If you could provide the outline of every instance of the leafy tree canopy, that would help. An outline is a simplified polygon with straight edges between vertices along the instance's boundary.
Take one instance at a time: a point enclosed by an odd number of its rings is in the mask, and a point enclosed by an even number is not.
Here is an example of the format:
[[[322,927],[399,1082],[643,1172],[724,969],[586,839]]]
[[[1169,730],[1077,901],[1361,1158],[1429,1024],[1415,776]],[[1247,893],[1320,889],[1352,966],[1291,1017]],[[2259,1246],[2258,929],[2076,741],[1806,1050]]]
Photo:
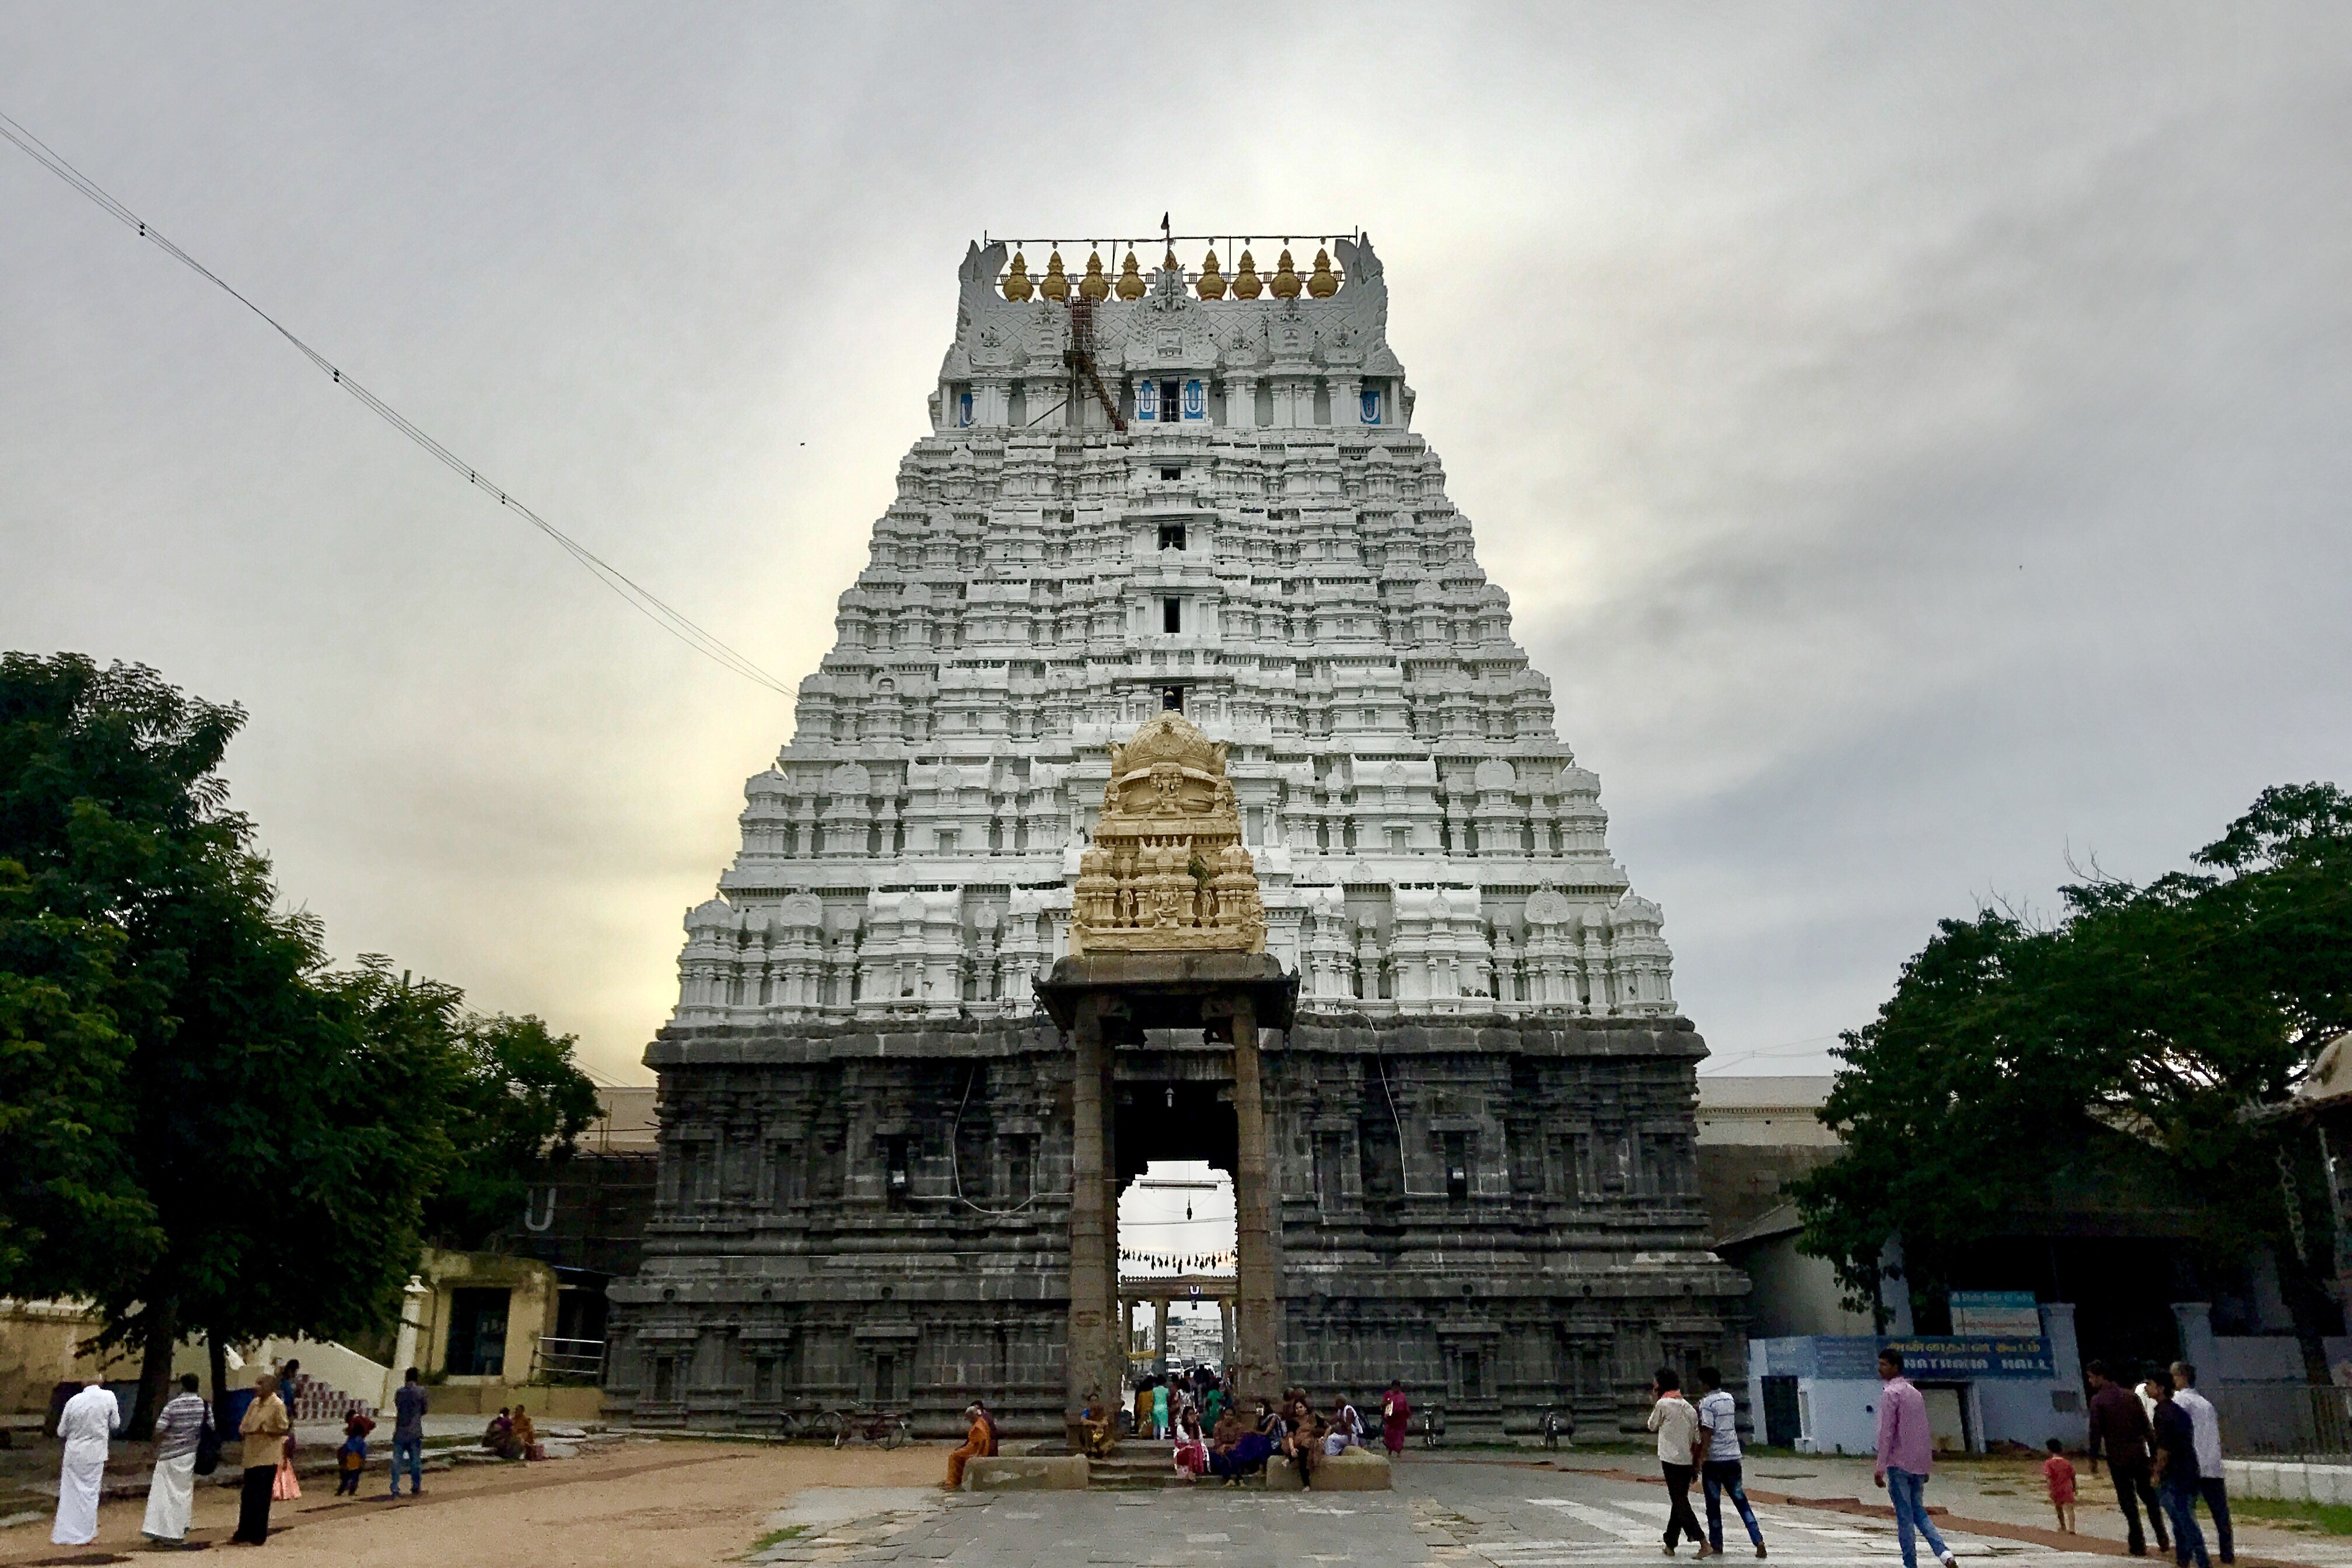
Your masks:
[[[571,1062],[572,1042],[534,1019],[469,1015],[457,988],[407,977],[376,956],[332,971],[314,917],[283,910],[248,819],[230,810],[219,764],[243,711],[185,696],[143,668],[10,654],[0,658],[0,1294],[79,1297],[99,1304],[107,1342],[146,1351],[152,1395],[177,1337],[191,1331],[234,1342],[290,1332],[331,1338],[385,1323],[427,1233],[474,1242],[519,1210],[523,1168],[546,1152],[566,1150],[596,1111],[593,1088]]]
[[[2197,1213],[2215,1252],[2274,1247],[2306,1341],[2316,1346],[2328,1224],[2315,1149],[2306,1131],[2243,1113],[2294,1089],[2325,1041],[2352,1026],[2352,799],[2329,784],[2270,788],[2185,870],[2140,885],[2100,876],[2064,889],[2062,918],[2039,925],[2000,910],[1940,922],[1872,1024],[1843,1036],[1843,1068],[1821,1114],[1844,1141],[1839,1157],[1793,1184],[1809,1251],[1830,1259],[1858,1306],[1876,1300],[1883,1246],[1897,1235],[1913,1287],[1938,1290],[1957,1250],[1979,1238],[2011,1233],[2020,1214],[2059,1207],[2068,1191],[2119,1177],[2155,1205]]]
[[[425,1209],[428,1233],[454,1247],[476,1247],[512,1223],[523,1205],[527,1181],[548,1157],[565,1158],[601,1110],[593,1084],[573,1065],[574,1037],[555,1035],[536,1016],[467,1016],[454,1031],[456,1080],[449,1102],[449,1132],[457,1157]]]

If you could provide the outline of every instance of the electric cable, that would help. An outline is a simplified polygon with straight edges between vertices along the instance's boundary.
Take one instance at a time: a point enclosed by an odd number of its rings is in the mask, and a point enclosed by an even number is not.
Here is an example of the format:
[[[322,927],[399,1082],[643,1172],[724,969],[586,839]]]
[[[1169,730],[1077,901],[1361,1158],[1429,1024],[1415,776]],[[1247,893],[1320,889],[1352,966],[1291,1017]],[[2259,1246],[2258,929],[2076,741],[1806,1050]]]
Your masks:
[[[334,384],[436,459],[532,525],[627,604],[684,644],[733,673],[786,697],[794,696],[793,689],[602,558],[525,504],[359,383],[253,300],[148,224],[14,119],[0,111],[0,135],[127,227],[225,292],[279,334]]]

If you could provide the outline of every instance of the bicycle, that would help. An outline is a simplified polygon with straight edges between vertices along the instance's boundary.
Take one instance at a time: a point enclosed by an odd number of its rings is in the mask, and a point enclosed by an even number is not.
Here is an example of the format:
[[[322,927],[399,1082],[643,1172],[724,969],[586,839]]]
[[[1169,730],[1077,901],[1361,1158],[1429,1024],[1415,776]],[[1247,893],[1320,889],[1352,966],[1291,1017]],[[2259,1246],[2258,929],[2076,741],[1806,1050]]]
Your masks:
[[[1542,1415],[1542,1446],[1548,1449],[1558,1449],[1565,1440],[1571,1447],[1574,1427],[1573,1418],[1569,1413],[1554,1408],[1547,1408]]]
[[[892,1450],[903,1446],[910,1437],[910,1421],[902,1414],[853,1410],[837,1410],[831,1413],[834,1446],[837,1449],[856,1444],[870,1444]]]

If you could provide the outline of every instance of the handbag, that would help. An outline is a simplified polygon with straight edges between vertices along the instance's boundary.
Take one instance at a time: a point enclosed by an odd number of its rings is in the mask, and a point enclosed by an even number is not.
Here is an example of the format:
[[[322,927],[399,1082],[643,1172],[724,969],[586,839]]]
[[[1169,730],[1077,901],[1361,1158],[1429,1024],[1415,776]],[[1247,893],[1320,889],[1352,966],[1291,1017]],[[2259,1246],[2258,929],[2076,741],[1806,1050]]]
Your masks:
[[[302,1494],[289,1457],[282,1458],[273,1480],[271,1495],[274,1501],[286,1501],[299,1499]]]
[[[208,1476],[216,1472],[224,1446],[207,1411],[198,1435],[194,1461],[194,1474]]]

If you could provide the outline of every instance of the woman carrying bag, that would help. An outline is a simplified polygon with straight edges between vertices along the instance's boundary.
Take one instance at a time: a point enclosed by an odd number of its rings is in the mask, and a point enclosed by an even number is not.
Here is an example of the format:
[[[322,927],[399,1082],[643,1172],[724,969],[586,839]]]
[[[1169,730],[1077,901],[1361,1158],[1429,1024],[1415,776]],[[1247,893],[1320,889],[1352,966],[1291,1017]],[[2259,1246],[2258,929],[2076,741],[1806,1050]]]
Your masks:
[[[293,1485],[287,1444],[291,1426],[283,1403],[278,1396],[278,1379],[267,1372],[257,1376],[254,1397],[240,1423],[243,1471],[239,1521],[231,1542],[259,1545],[266,1542],[268,1532],[270,1505],[274,1495],[299,1496],[299,1487],[282,1494],[276,1491],[282,1470],[285,1484]]]

